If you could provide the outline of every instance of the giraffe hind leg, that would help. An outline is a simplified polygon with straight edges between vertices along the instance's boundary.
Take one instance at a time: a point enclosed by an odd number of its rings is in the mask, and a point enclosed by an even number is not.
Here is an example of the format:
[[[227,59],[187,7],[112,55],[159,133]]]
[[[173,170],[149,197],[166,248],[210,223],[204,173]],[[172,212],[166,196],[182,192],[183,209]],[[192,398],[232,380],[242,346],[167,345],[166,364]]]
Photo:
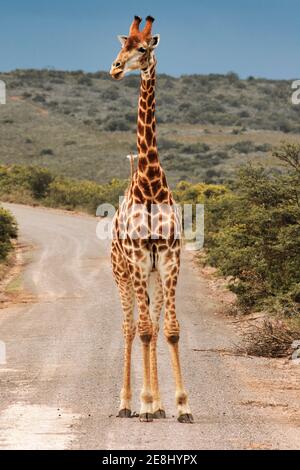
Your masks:
[[[124,346],[124,359],[123,384],[120,395],[120,403],[118,417],[123,418],[127,418],[131,417],[131,400],[132,396],[131,387],[131,359],[132,345],[136,330],[133,314],[134,308],[134,292],[131,280],[124,260],[121,253],[118,251],[117,247],[112,244],[112,265],[116,283],[118,287],[123,311],[123,324]]]
[[[136,262],[130,266],[130,270],[132,273],[133,285],[138,308],[139,317],[137,326],[142,345],[143,365],[143,384],[140,396],[141,404],[140,413],[139,417],[141,421],[153,421],[153,398],[151,386],[150,359],[150,345],[153,334],[152,320],[151,320],[149,303],[148,288],[148,282],[151,266],[149,253],[146,253]]]

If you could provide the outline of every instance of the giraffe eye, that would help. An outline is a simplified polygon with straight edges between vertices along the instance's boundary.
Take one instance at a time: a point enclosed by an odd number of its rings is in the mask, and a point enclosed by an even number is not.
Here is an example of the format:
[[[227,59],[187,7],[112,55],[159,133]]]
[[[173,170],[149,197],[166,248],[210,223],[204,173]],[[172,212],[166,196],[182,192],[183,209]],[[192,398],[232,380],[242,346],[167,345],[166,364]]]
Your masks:
[[[142,47],[140,47],[139,49],[138,47],[138,52],[142,53],[146,52],[146,49]]]

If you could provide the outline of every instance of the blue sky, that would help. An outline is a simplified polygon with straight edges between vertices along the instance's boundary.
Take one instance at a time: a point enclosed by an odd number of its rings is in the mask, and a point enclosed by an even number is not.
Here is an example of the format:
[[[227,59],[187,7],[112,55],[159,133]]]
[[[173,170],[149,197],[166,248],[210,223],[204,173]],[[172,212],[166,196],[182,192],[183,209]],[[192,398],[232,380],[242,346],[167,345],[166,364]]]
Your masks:
[[[158,51],[159,71],[178,76],[187,73],[224,73],[235,70],[242,78],[251,75],[270,78],[300,78],[299,60],[300,54],[300,0],[294,0],[130,0],[0,0],[0,71],[7,71],[17,68],[35,68],[52,67],[71,70],[80,69],[87,71],[108,70],[119,49],[116,34],[128,34],[128,28],[134,14],[144,17],[150,14],[155,17],[154,32],[162,34]]]

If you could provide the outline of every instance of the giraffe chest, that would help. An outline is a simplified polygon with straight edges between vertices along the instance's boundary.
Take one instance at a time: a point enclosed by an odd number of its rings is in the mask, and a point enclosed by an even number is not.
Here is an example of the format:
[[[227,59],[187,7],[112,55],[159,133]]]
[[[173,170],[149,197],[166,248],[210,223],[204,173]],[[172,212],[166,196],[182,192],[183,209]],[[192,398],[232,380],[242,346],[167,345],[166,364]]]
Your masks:
[[[182,233],[181,218],[181,214],[177,205],[157,204],[137,204],[128,199],[124,199],[116,215],[113,225],[113,238],[118,240],[121,249],[129,256],[136,254],[142,258],[147,251],[154,259],[156,253],[178,246],[180,246]]]

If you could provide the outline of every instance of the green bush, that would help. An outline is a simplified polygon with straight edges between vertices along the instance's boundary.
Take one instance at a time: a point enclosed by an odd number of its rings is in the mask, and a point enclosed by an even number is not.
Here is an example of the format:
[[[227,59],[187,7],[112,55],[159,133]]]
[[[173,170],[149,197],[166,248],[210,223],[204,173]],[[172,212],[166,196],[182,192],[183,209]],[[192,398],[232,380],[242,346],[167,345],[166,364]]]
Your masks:
[[[42,168],[31,166],[11,165],[13,166],[0,166],[0,196],[16,193],[22,190],[26,191],[34,198],[39,199],[45,197],[49,188],[49,186],[54,177],[49,170]]]
[[[37,167],[32,167],[29,175],[28,180],[33,197],[39,199],[44,198],[48,193],[50,185],[54,178],[50,171],[46,169]]]
[[[287,166],[285,174],[275,174],[261,167],[248,166],[239,171],[234,191],[226,193],[221,197],[207,203],[206,234],[206,245],[208,249],[208,262],[219,268],[223,275],[232,276],[231,288],[238,296],[240,303],[246,308],[261,308],[267,304],[275,305],[288,303],[291,307],[290,312],[299,311],[299,303],[300,263],[300,164],[300,145],[285,145],[274,154]]]
[[[9,252],[11,251],[12,247],[11,239],[17,238],[17,227],[16,222],[12,215],[8,211],[1,207],[0,208],[0,259],[1,261],[5,260]]]
[[[118,131],[126,131],[130,130],[131,126],[128,122],[127,120],[121,118],[115,119],[111,118],[113,119],[109,119],[104,126],[104,129],[107,131],[113,132]]]
[[[11,201],[31,204],[37,202],[46,206],[85,210],[95,215],[98,204],[105,203],[110,203],[117,207],[119,202],[119,198],[124,192],[129,181],[113,179],[110,183],[100,185],[92,181],[84,180],[77,180],[56,176],[46,169],[32,166],[30,167],[15,165],[8,167],[0,165],[0,196],[4,199]]]

